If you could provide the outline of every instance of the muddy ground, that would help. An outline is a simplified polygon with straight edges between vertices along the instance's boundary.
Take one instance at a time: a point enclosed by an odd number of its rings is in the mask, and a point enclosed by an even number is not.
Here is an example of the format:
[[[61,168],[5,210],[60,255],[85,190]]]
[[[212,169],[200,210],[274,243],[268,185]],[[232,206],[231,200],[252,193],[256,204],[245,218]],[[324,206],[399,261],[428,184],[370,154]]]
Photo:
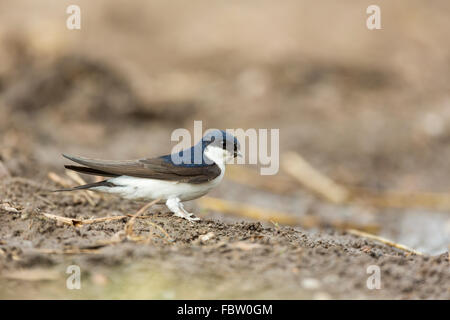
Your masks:
[[[251,179],[238,179],[229,173],[211,196],[286,214],[304,221],[321,220],[320,224],[303,223],[290,227],[209,209],[194,200],[186,205],[203,220],[195,224],[173,217],[164,206],[154,206],[134,223],[134,238],[124,232],[129,217],[77,227],[53,220],[44,214],[79,219],[132,215],[144,204],[111,197],[49,192],[61,186],[49,177],[50,172],[74,184],[64,173],[61,152],[96,158],[129,159],[166,154],[174,147],[169,135],[176,128],[192,129],[194,120],[203,120],[203,128],[280,128],[280,157],[291,150],[297,152],[324,174],[344,185],[380,193],[392,190],[401,193],[447,195],[450,188],[450,97],[448,92],[450,56],[448,17],[450,7],[446,1],[437,1],[432,9],[419,1],[409,1],[405,6],[383,2],[384,31],[372,33],[364,27],[366,2],[310,4],[306,1],[288,1],[281,6],[270,1],[213,5],[200,2],[187,7],[180,1],[170,5],[163,1],[118,3],[79,1],[84,14],[82,30],[70,31],[65,28],[65,2],[41,1],[0,2],[0,298],[252,298],[323,299],[363,298],[378,299],[450,299],[450,275],[448,249],[450,241],[450,207],[443,205],[380,206],[355,200],[339,205],[329,203],[291,179],[281,167],[279,174],[256,179],[265,186],[286,181],[281,191],[257,186]],[[423,253],[416,255],[346,231],[349,227],[367,230],[371,225],[370,231]],[[73,265],[80,266],[82,290],[67,290],[67,267]],[[369,265],[380,267],[381,288],[372,290],[367,287]],[[247,170],[257,174],[259,166],[247,165]],[[337,23],[335,28],[324,28],[324,21]]]
[[[2,211],[0,231],[2,235],[1,251],[2,285],[0,293],[3,298],[76,298],[245,298],[325,299],[336,298],[432,298],[445,299],[449,298],[448,283],[450,279],[448,253],[433,257],[416,256],[366,239],[331,230],[315,233],[288,227],[267,227],[258,222],[240,222],[228,223],[206,218],[197,223],[188,222],[175,217],[171,214],[153,210],[149,216],[138,220],[134,227],[135,235],[144,238],[136,242],[125,239],[124,227],[127,218],[79,227],[75,227],[47,219],[42,213],[64,214],[64,216],[82,219],[136,212],[138,205],[115,199],[103,200],[94,207],[84,203],[73,203],[73,197],[45,193],[45,187],[30,180],[11,178],[2,182],[2,199],[9,199],[9,203],[18,208],[18,213]],[[83,292],[71,292],[65,288],[65,268],[71,265],[81,266]],[[369,290],[366,283],[368,278],[367,267],[372,265],[379,266],[382,276],[381,289]],[[160,226],[164,232],[153,224]]]

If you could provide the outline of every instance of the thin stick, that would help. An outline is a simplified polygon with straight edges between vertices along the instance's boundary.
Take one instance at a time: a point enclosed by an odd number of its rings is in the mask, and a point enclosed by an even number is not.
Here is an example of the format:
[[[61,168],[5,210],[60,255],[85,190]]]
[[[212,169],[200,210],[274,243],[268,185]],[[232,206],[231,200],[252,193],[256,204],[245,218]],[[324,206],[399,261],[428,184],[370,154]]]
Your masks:
[[[19,280],[24,281],[45,281],[54,280],[58,279],[58,272],[53,270],[43,269],[38,269],[18,269],[11,271],[2,272],[1,277],[7,279]]]
[[[120,216],[104,217],[100,218],[90,219],[83,219],[85,220],[70,218],[64,217],[46,213],[41,213],[47,218],[61,222],[75,227],[80,227],[83,225],[91,224],[96,223],[108,221],[121,220],[127,218],[129,217],[124,215]]]
[[[67,180],[61,177],[57,174],[53,172],[49,172],[48,177],[54,182],[66,188],[68,188],[72,187],[72,184]],[[86,201],[88,201],[91,206],[96,206],[97,203],[92,199],[95,198],[100,198],[99,196],[88,190],[80,190]],[[66,173],[69,178],[75,182],[79,183],[80,184],[86,184],[86,182],[77,174],[66,169]]]
[[[90,224],[109,221],[122,220],[128,217],[123,215],[122,216],[118,216],[106,217],[90,219],[81,220],[81,224],[85,225]]]
[[[133,228],[136,218],[143,214],[146,210],[152,206],[160,201],[162,199],[157,199],[145,205],[140,209],[138,210],[136,214],[132,216],[132,217],[127,223],[125,226],[125,229],[124,229],[127,236],[128,237],[133,238],[134,236]]]
[[[281,212],[265,210],[254,206],[251,206],[240,203],[228,201],[227,200],[209,197],[204,197],[197,200],[200,205],[201,206],[207,209],[229,214],[247,217],[257,220],[272,221],[282,224],[289,225],[298,225],[300,220],[292,215]]]
[[[401,244],[399,244],[385,238],[361,231],[353,229],[348,229],[347,232],[351,234],[377,241],[392,247],[414,254],[418,255],[422,255],[424,254],[420,252]]]
[[[73,171],[69,170],[65,170],[66,175],[70,178],[75,182],[82,185],[87,183],[86,182],[78,173],[77,173]]]
[[[290,152],[283,156],[282,167],[283,169],[304,186],[319,195],[331,202],[339,204],[346,202],[349,199],[350,195],[349,191],[344,187],[336,183],[328,177],[321,173],[312,166],[302,157],[298,153]]]
[[[53,172],[49,172],[47,175],[52,181],[66,188],[72,187],[71,186],[71,184],[66,180],[61,177],[57,174]]]
[[[78,173],[74,171],[66,170],[65,172],[67,176],[69,176],[72,180],[81,185],[83,185],[87,183]],[[99,196],[101,195],[90,190],[84,190],[84,192],[93,198],[102,198]]]
[[[149,224],[155,227],[161,231],[165,236],[168,240],[169,241],[173,241],[173,240],[167,232],[167,231],[162,228],[162,227],[151,221],[145,221]],[[146,241],[147,243],[150,242],[152,237],[150,233]]]
[[[316,216],[303,216],[299,217],[289,213],[264,209],[256,206],[250,206],[246,204],[227,200],[209,197],[204,197],[197,200],[200,206],[206,209],[228,214],[269,222],[273,224],[279,224],[295,226],[300,226],[306,229],[323,227],[327,226],[331,226],[341,230],[345,230],[349,228],[373,232],[378,232],[381,227],[377,224],[372,224],[360,225],[355,223],[344,221],[326,221]]]
[[[429,208],[435,210],[450,210],[450,193],[420,192],[384,191],[373,190],[368,188],[364,188],[340,185],[336,183],[326,176],[319,172],[308,163],[298,154],[293,152],[290,152],[283,157],[282,168],[305,187],[318,194],[327,200],[336,203],[361,203],[377,207],[406,208],[411,208],[415,207],[424,208]]]
[[[72,226],[78,227],[82,225],[82,220],[64,217],[46,213],[43,213],[41,214],[50,219],[58,221]]]
[[[446,210],[450,209],[450,194],[446,193],[418,192],[385,191],[377,191],[366,188],[355,188],[349,187],[349,189],[357,200],[365,204],[371,205],[375,207],[407,208],[417,207],[434,209],[435,210]]]
[[[83,179],[82,179],[80,175],[73,171],[67,170],[65,172],[67,176],[77,183],[81,185],[87,184],[85,183],[87,182]],[[90,204],[92,206],[96,206],[96,204],[93,198],[98,198],[94,192],[87,190],[83,190],[83,193],[85,197]]]
[[[63,249],[64,250],[56,249],[38,248],[34,249],[34,250],[40,253],[53,254],[99,254],[99,250],[95,249],[83,249],[79,248]]]
[[[14,213],[18,213],[22,210],[19,210],[16,208],[10,205],[9,203],[5,202],[0,202],[0,209],[5,211],[7,212]]]

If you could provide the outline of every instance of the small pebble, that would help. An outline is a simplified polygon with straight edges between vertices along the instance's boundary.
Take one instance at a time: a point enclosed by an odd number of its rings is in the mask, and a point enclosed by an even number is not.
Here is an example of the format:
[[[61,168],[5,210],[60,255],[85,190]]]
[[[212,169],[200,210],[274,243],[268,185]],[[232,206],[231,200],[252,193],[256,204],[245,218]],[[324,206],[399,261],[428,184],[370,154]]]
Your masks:
[[[306,278],[302,280],[301,284],[303,288],[308,289],[316,289],[320,287],[320,283],[317,279],[311,278]]]

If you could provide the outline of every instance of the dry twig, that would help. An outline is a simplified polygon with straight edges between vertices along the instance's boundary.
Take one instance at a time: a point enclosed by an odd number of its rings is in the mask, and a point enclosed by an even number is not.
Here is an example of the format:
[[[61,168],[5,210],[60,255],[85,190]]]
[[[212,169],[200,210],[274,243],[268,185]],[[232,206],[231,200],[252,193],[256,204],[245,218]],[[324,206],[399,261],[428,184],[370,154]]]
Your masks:
[[[278,211],[269,210],[236,202],[209,197],[204,197],[197,200],[200,206],[207,209],[227,214],[249,218],[257,220],[270,222],[275,225],[279,224],[295,226],[300,226],[306,229],[331,226],[341,230],[345,230],[349,228],[373,232],[379,232],[379,225],[375,224],[371,224],[361,225],[345,221],[340,221],[336,220],[332,221],[326,221],[316,216],[307,216],[297,217],[292,214]]]
[[[292,215],[281,212],[265,210],[254,206],[251,206],[236,202],[226,201],[228,200],[214,198],[210,197],[203,197],[197,200],[202,207],[207,209],[239,216],[255,219],[255,220],[272,221],[282,224],[289,225],[298,225],[300,220]]]
[[[86,182],[83,178],[82,180],[81,176],[77,173],[73,171],[67,170],[65,172],[67,176],[73,180],[75,182],[81,185],[87,184],[86,183]],[[92,191],[86,190],[81,191],[84,195],[86,199],[90,204],[92,206],[96,206],[96,202],[92,199],[94,198],[98,200],[100,197]]]
[[[420,192],[379,191],[376,191],[365,188],[353,188],[349,187],[356,200],[368,205],[376,207],[405,208],[427,208],[435,210],[450,210],[450,194],[444,193]]]
[[[406,246],[401,244],[396,243],[390,240],[368,233],[353,229],[348,229],[347,232],[351,234],[377,241],[387,245],[398,249],[410,253],[418,255],[423,255],[422,253]]]
[[[146,222],[156,228],[161,231],[161,233],[165,236],[164,240],[165,238],[168,242],[172,242],[173,240],[165,229],[153,222],[147,220]],[[150,233],[146,240],[146,243],[149,243],[151,241],[152,237],[151,233]]]
[[[0,202],[0,210],[3,210],[10,213],[18,213],[21,211],[11,205],[10,203],[6,202]]]
[[[58,221],[62,223],[77,227],[80,227],[84,225],[97,223],[102,222],[120,220],[127,218],[129,217],[125,215],[120,216],[116,216],[106,217],[91,219],[77,219],[64,217],[46,213],[42,213],[44,216],[50,219]]]
[[[47,175],[49,179],[56,183],[56,184],[60,185],[65,188],[69,188],[72,186],[69,181],[61,177],[57,174],[53,172],[49,172]]]
[[[34,250],[40,253],[49,254],[99,254],[99,250],[95,249],[85,249],[79,248],[59,249],[58,249],[38,248]]]
[[[321,173],[312,166],[298,154],[293,152],[283,155],[282,168],[304,186],[319,195],[331,202],[339,204],[345,202],[349,199],[350,195],[349,191],[344,187],[336,183],[328,177]]]
[[[49,172],[48,177],[54,182],[60,185],[65,188],[70,188],[72,187],[72,183],[53,172]],[[94,194],[90,191],[86,190],[80,190],[81,193],[91,206],[96,206],[97,203],[93,200],[93,198],[91,194]],[[68,173],[71,171],[66,171],[67,175],[74,181],[81,184],[85,184],[86,183],[79,175],[74,172],[72,173]],[[100,197],[96,196],[94,196],[98,199]],[[74,198],[75,196],[77,194],[74,194]]]
[[[128,238],[132,239],[136,239],[136,236],[134,235],[133,228],[136,218],[140,216],[149,208],[160,201],[162,199],[157,199],[153,201],[149,203],[148,203],[140,209],[139,209],[135,215],[133,215],[131,219],[126,224],[124,229],[126,234]]]
[[[15,280],[26,281],[47,281],[54,280],[58,279],[59,274],[57,271],[38,268],[34,269],[22,269],[10,271],[7,271],[1,274],[2,278]]]

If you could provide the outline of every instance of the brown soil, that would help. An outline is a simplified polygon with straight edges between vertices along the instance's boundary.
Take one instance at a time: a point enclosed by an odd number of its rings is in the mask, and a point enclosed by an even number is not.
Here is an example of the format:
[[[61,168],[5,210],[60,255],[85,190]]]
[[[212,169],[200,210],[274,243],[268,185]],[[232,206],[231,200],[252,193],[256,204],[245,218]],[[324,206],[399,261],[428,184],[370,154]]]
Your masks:
[[[266,227],[258,222],[242,222],[228,223],[206,218],[194,224],[153,209],[149,217],[138,219],[134,227],[135,235],[147,238],[148,242],[137,242],[123,239],[126,219],[77,227],[66,225],[44,217],[42,213],[62,214],[67,217],[82,219],[135,212],[140,205],[112,198],[100,201],[95,207],[83,202],[74,203],[71,195],[46,193],[45,186],[27,179],[9,178],[2,181],[0,198],[19,209],[17,213],[2,211],[0,218],[0,232],[2,236],[0,263],[3,277],[0,293],[2,298],[74,297],[72,292],[64,289],[64,267],[75,264],[87,273],[85,297],[125,297],[129,290],[115,292],[113,288],[124,279],[131,278],[129,285],[137,287],[142,296],[132,294],[128,297],[164,297],[164,293],[177,298],[344,298],[432,298],[449,299],[448,285],[450,278],[448,253],[434,257],[415,256],[372,241],[331,230],[315,233],[287,227]],[[382,286],[380,290],[369,290],[365,284],[369,276],[366,271],[369,265],[380,266]],[[51,279],[56,290],[44,279],[52,269],[58,275]],[[158,284],[148,274],[156,271],[165,280]],[[32,276],[35,269],[47,271],[39,279]],[[89,253],[69,254],[70,250],[90,250]],[[156,285],[158,292],[146,292],[146,288],[154,289]],[[149,222],[157,225],[165,230],[166,234]],[[142,283],[137,283],[135,277],[144,279]],[[34,281],[26,282],[29,273]],[[108,243],[113,239],[120,240],[116,243]],[[191,291],[186,292],[186,286],[191,286]],[[22,273],[17,270],[29,270]]]

